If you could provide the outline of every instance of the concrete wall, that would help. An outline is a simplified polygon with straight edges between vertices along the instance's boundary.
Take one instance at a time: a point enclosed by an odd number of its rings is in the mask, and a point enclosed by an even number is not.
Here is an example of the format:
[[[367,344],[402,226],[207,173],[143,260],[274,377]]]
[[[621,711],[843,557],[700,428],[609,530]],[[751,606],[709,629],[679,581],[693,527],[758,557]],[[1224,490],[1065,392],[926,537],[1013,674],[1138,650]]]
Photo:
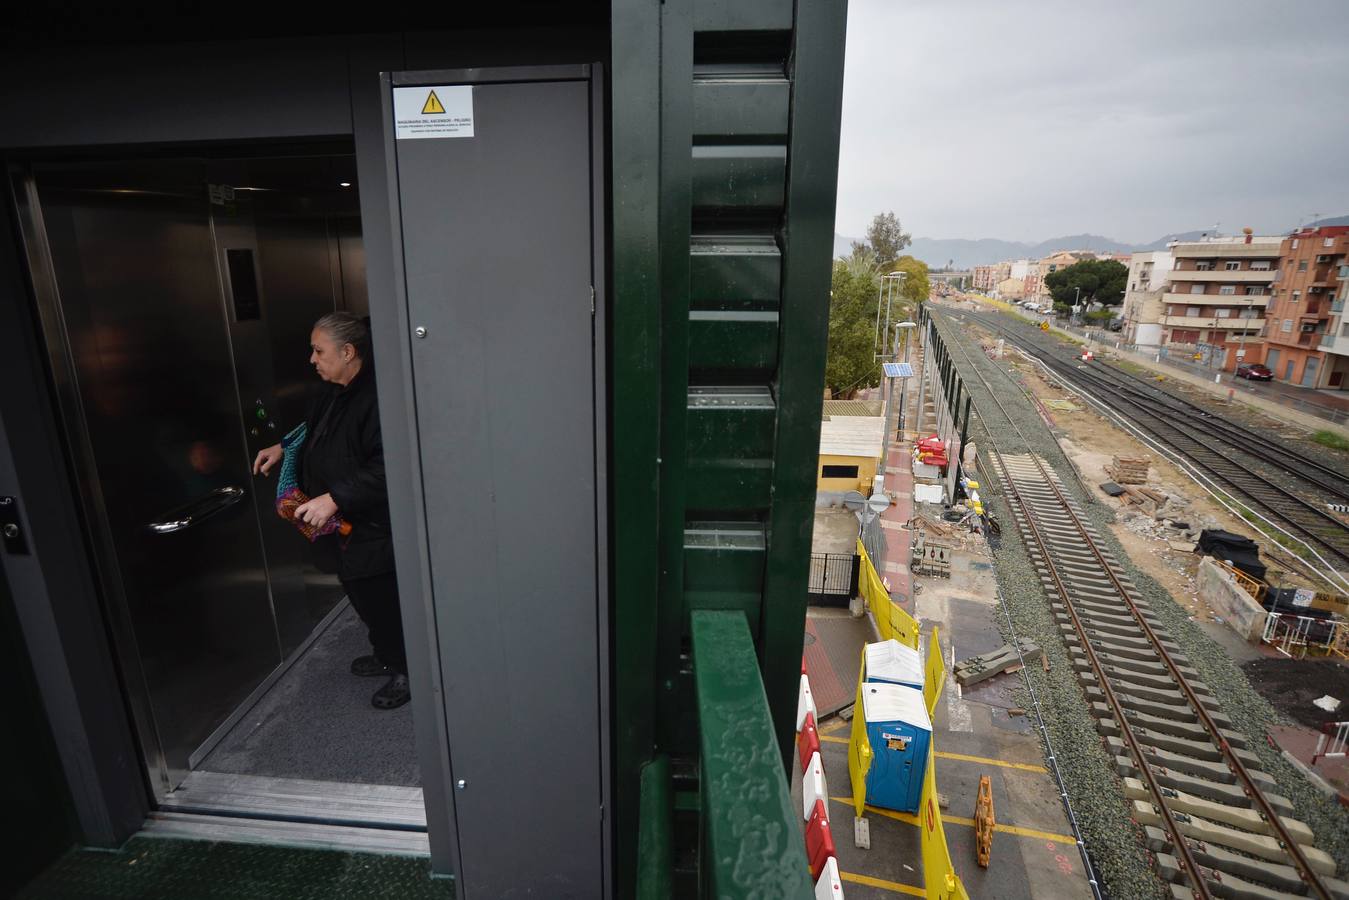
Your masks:
[[[1235,578],[1211,557],[1206,557],[1201,560],[1197,578],[1199,594],[1223,619],[1223,623],[1248,641],[1254,643],[1260,639],[1267,616],[1266,610],[1238,584]]]

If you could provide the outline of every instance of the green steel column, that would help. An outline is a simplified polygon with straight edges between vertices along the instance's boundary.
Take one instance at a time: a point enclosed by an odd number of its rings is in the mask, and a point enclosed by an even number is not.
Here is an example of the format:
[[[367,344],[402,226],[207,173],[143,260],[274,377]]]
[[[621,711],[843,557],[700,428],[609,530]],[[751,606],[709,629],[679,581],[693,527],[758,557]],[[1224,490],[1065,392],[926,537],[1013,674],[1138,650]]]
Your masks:
[[[635,879],[639,809],[639,770],[652,757],[654,736],[657,562],[658,409],[660,400],[659,167],[659,103],[660,3],[656,0],[614,0],[612,7],[611,66],[609,74],[611,287],[608,338],[610,418],[610,536],[612,574],[614,797],[615,810],[610,820],[615,842],[615,896],[632,896]]]
[[[825,366],[837,178],[846,16],[844,0],[797,0],[793,35],[791,121],[788,149],[787,208],[783,233],[785,248],[778,377],[776,381],[777,423],[765,590],[758,644],[763,678],[785,768],[793,755],[795,717],[803,639]]]
[[[681,730],[681,704],[691,704],[691,698],[679,692],[680,647],[685,628],[684,566],[689,368],[689,327],[693,33],[692,0],[669,0],[661,5],[660,101],[660,283],[661,353],[659,507],[659,604],[656,658],[657,742],[663,749],[693,753],[695,737]]]

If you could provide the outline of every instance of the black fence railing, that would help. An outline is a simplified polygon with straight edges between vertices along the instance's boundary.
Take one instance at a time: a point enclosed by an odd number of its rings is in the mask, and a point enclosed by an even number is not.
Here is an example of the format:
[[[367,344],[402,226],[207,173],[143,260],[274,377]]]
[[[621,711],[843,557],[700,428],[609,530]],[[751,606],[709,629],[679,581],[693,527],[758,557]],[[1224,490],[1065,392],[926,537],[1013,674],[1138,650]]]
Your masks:
[[[811,605],[847,606],[851,598],[857,592],[861,558],[855,554],[813,553],[811,559],[808,586]]]

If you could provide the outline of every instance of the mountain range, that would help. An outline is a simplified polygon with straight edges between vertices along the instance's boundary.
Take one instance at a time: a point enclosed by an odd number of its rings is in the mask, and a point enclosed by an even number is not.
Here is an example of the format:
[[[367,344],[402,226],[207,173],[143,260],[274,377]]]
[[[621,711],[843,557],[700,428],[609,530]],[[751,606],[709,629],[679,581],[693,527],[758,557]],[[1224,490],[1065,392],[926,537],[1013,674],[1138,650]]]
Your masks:
[[[1006,260],[1041,258],[1057,250],[1089,250],[1117,253],[1126,253],[1162,250],[1172,241],[1197,240],[1205,231],[1196,230],[1165,235],[1147,244],[1131,244],[1094,234],[1065,235],[1036,243],[1003,240],[991,238],[973,239],[945,239],[916,237],[904,252],[924,261],[932,268],[943,268],[949,265],[962,270],[977,265],[988,265]],[[834,256],[847,256],[851,251],[852,238],[834,233]],[[1312,225],[1349,225],[1349,215],[1317,220]]]

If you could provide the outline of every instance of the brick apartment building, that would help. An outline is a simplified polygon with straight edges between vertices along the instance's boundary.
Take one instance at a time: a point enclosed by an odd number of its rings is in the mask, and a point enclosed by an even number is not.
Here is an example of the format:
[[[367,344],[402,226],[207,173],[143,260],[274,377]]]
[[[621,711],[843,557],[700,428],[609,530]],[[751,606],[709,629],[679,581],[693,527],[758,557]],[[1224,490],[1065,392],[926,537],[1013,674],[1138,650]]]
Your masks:
[[[1215,363],[1220,359],[1223,370],[1233,372],[1238,362],[1256,363],[1264,361],[1265,314],[1272,283],[1278,273],[1282,239],[1278,237],[1253,237],[1249,228],[1242,236],[1210,238],[1172,244],[1170,248],[1174,263],[1163,295],[1162,342],[1174,351],[1199,351]]]
[[[1325,226],[1294,231],[1283,240],[1277,274],[1268,308],[1267,348],[1265,362],[1278,380],[1311,388],[1349,389],[1349,327],[1344,316],[1344,305],[1349,286],[1349,226]]]

